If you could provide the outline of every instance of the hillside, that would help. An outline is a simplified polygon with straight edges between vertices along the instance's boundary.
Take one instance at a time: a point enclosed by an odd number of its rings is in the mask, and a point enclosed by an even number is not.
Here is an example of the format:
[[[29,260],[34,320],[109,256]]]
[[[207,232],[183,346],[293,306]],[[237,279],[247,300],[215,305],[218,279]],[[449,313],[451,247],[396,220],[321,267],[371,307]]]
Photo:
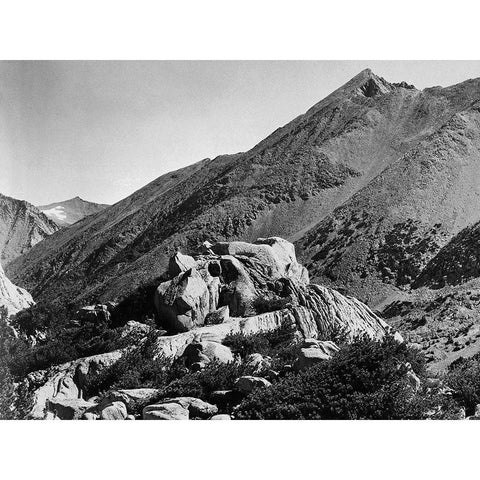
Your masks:
[[[311,230],[298,244],[311,273],[316,280],[337,285],[373,304],[380,303],[395,286],[404,289],[411,285],[427,264],[452,237],[465,227],[480,220],[480,187],[476,178],[480,160],[480,102],[476,102],[453,114],[449,120],[388,167],[365,187]]]
[[[34,206],[25,201],[19,200],[0,194],[0,262],[4,267],[15,258],[27,252],[36,244],[59,229],[58,226],[48,218]]]
[[[79,196],[65,201],[38,206],[38,209],[42,212],[59,226],[68,226],[88,216],[98,212],[109,206],[105,204],[99,204],[83,200]]]
[[[399,289],[407,288],[423,267],[450,238],[470,223],[480,220],[478,203],[479,188],[475,181],[476,162],[478,157],[478,100],[480,96],[480,80],[471,80],[449,88],[436,87],[419,91],[407,83],[393,84],[365,70],[306,112],[272,134],[248,152],[208,159],[181,170],[164,175],[129,197],[57,234],[9,266],[8,275],[40,300],[66,300],[81,303],[127,295],[140,285],[151,282],[164,273],[169,255],[177,249],[194,250],[204,240],[251,240],[260,236],[279,235],[295,241],[314,279],[344,289],[374,305],[383,301]]]

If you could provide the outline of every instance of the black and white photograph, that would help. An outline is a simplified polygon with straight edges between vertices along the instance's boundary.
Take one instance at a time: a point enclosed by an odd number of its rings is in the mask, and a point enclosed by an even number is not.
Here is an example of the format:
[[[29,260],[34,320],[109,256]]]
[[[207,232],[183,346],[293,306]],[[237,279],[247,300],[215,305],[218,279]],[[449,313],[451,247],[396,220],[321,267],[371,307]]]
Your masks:
[[[249,450],[260,456],[260,438],[270,430],[285,445],[310,443],[336,429],[335,446],[357,428],[384,428],[373,441],[388,444],[403,428],[401,463],[407,468],[407,456],[421,454],[404,438],[421,441],[423,428],[435,428],[437,439],[452,436],[450,426],[471,432],[480,416],[480,60],[433,55],[424,59],[378,55],[366,40],[362,57],[302,54],[301,47],[268,57],[258,43],[259,57],[232,53],[189,55],[151,48],[147,54],[116,53],[76,54],[1,55],[0,64],[0,425],[11,431],[31,425],[53,425],[55,442],[66,443],[82,429],[95,445],[80,444],[98,454],[102,443],[157,443],[162,462],[169,461],[161,441],[180,447],[187,459],[191,450],[208,449],[204,461],[216,463],[215,448],[225,447],[247,424],[252,436],[238,437],[245,447],[229,464],[248,462]],[[227,28],[222,23],[215,37],[219,43]],[[165,440],[174,430],[184,440]],[[159,28],[170,20],[159,16]],[[69,448],[81,455],[78,443]],[[345,459],[354,448],[346,445]]]
[[[2,417],[24,419],[101,420],[480,419],[480,178],[480,62],[377,62],[344,80],[364,62],[194,62],[95,62],[0,62],[2,99],[2,157],[7,160],[1,187]],[[328,94],[282,126],[281,120],[320,92]],[[228,152],[201,159],[202,154],[223,149]],[[431,77],[445,85],[427,84]]]

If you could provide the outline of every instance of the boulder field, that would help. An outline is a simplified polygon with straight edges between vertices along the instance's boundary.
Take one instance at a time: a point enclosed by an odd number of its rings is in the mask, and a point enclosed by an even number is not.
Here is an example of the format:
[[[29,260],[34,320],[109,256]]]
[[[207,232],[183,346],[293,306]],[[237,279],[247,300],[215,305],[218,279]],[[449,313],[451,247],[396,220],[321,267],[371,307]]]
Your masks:
[[[202,245],[202,253],[193,257],[177,252],[171,259],[169,269],[171,279],[160,284],[155,294],[155,303],[158,313],[157,324],[169,332],[157,339],[155,355],[183,359],[187,368],[200,371],[210,361],[225,363],[236,361],[230,349],[221,342],[230,334],[240,333],[246,335],[274,330],[287,324],[295,329],[297,337],[305,343],[294,368],[301,369],[319,361],[328,360],[338,349],[334,343],[317,340],[340,333],[348,340],[363,334],[379,340],[392,331],[390,327],[364,304],[354,298],[345,296],[332,289],[309,283],[307,270],[297,262],[293,245],[278,237],[257,240],[255,243],[233,242]],[[155,395],[148,389],[117,391],[101,401],[97,398],[85,399],[82,386],[89,375],[115,363],[124,351],[120,350],[80,359],[39,372],[33,372],[26,379],[27,387],[31,394],[31,408],[26,418],[37,419],[59,418],[66,419],[128,419],[126,407],[134,396],[153,399]],[[167,400],[145,407],[143,414],[144,419],[193,418],[206,418],[217,414],[216,407],[202,405],[199,399],[181,398]],[[259,385],[269,386],[268,380],[246,377],[237,380],[240,391]],[[269,359],[259,359],[254,356],[247,361],[265,362]],[[131,329],[130,321],[123,329]],[[102,308],[97,305],[96,310],[103,312]]]

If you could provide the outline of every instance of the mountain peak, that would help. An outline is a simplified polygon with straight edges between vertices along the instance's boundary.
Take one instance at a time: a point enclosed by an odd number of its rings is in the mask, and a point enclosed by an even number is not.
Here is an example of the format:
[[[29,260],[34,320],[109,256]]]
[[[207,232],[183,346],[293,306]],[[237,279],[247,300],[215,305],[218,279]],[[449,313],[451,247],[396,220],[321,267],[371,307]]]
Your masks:
[[[80,220],[89,215],[99,212],[109,205],[98,204],[84,200],[78,196],[71,198],[71,199],[46,205],[42,205],[38,207],[44,214],[60,226],[65,226],[70,225]]]
[[[393,90],[394,86],[381,77],[376,75],[370,68],[366,68],[350,80],[345,86],[349,90],[366,97],[374,97],[378,95],[387,93]]]

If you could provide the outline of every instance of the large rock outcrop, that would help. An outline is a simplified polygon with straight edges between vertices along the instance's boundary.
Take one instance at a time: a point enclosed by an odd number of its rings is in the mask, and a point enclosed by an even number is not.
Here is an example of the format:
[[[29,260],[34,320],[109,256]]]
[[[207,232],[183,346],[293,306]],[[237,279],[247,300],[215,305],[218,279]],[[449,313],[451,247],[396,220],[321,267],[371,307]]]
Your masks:
[[[170,261],[170,272],[177,275],[170,280],[161,284],[156,291],[155,300],[160,322],[163,327],[174,333],[185,332],[204,325],[205,319],[222,308],[229,308],[229,316],[224,319],[254,316],[263,310],[284,310],[283,317],[291,316],[307,337],[341,331],[351,338],[366,333],[373,337],[382,336],[389,327],[365,305],[354,298],[345,296],[334,290],[317,285],[309,285],[307,270],[297,262],[293,244],[278,237],[259,239],[254,243],[238,242],[220,242],[209,247],[209,253],[191,257],[177,253]]]
[[[29,307],[35,303],[29,293],[25,289],[15,286],[6,276],[0,263],[0,308],[5,308],[8,316],[15,314],[19,311]]]

